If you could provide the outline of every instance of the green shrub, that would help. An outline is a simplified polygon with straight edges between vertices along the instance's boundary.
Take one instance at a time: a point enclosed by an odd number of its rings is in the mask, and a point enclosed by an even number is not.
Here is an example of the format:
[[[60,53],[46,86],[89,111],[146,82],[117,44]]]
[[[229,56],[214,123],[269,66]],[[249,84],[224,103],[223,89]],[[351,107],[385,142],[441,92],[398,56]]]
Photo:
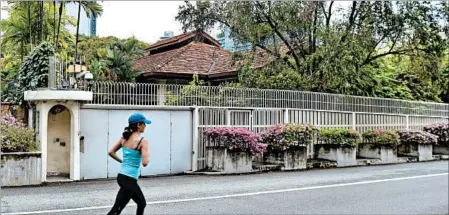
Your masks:
[[[399,135],[396,130],[382,130],[377,129],[373,130],[369,130],[363,133],[363,139],[364,143],[369,143],[393,147],[398,145],[400,140]]]
[[[0,127],[1,131],[1,142],[2,140],[1,151],[4,152],[31,152],[37,150],[37,144],[34,137],[34,131],[15,119],[15,118],[11,116],[7,116],[2,118]]]
[[[324,128],[320,130],[318,144],[331,145],[345,146],[349,147],[353,147],[357,146],[358,143],[360,143],[360,135],[357,131],[349,129],[329,128]]]

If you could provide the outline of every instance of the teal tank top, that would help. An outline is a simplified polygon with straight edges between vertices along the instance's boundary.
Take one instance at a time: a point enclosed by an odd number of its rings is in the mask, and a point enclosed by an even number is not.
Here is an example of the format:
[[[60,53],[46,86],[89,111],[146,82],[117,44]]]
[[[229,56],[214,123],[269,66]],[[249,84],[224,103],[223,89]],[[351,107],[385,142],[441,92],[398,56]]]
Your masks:
[[[139,176],[140,165],[142,160],[142,156],[140,151],[136,149],[140,144],[143,139],[143,136],[137,145],[134,149],[130,149],[123,146],[124,141],[123,143],[122,141],[123,159],[119,173],[135,179],[138,180]]]

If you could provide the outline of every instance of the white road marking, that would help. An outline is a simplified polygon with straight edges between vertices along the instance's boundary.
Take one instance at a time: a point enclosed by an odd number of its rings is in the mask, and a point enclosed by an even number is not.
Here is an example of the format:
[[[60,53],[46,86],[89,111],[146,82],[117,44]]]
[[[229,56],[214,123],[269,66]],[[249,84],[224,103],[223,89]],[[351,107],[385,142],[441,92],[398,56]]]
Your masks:
[[[266,191],[243,193],[233,194],[217,196],[212,196],[193,198],[183,199],[167,200],[147,202],[147,205],[165,204],[174,203],[188,202],[195,201],[210,200],[228,198],[240,197],[260,195],[269,194],[289,192],[308,190],[349,186],[358,185],[378,183],[385,182],[407,180],[423,178],[435,177],[442,176],[447,176],[449,173],[441,173],[439,174],[433,174],[423,175],[404,177],[385,179],[364,181],[347,183],[343,183],[326,185],[286,189]],[[77,208],[65,209],[44,210],[40,211],[19,212],[5,213],[1,214],[8,215],[20,215],[37,214],[58,213],[65,212],[82,211],[89,210],[108,209],[112,207],[112,205],[107,206],[97,206]],[[136,206],[136,203],[130,203],[126,206]]]

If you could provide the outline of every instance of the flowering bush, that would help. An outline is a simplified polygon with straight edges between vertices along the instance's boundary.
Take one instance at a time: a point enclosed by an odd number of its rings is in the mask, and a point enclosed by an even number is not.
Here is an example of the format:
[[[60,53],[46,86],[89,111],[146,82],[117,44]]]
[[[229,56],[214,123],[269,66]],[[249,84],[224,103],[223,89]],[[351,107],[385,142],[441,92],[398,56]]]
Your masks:
[[[397,132],[398,131],[390,130],[382,130],[376,129],[378,130],[369,130],[365,132],[364,132],[363,136],[364,142],[369,143],[379,144],[380,145],[395,146],[399,144],[399,136]]]
[[[424,127],[424,131],[432,134],[438,136],[438,145],[449,146],[449,123],[436,123],[434,124],[428,125]]]
[[[1,138],[2,144],[1,148],[2,152],[24,152],[35,151],[37,150],[37,146],[36,142],[34,138],[34,131],[31,129],[26,127],[23,123],[19,121],[14,117],[10,115],[1,118],[1,123],[0,127],[1,131]]]
[[[313,138],[317,133],[318,129],[313,126],[309,125],[287,124],[282,125],[277,125],[272,127],[266,131],[261,134],[261,142],[268,145],[268,150],[278,151],[282,151],[290,149],[297,146],[306,145],[312,142]]]
[[[429,145],[432,144],[436,144],[438,139],[438,136],[419,130],[406,130],[402,131],[398,131],[398,133],[400,137],[400,144],[408,144],[412,145],[423,144]]]
[[[218,128],[214,128],[205,130],[204,134],[210,146],[221,147],[225,147],[229,150],[234,151],[244,151],[249,150],[253,155],[258,156],[262,155],[266,150],[266,145],[259,142],[259,136],[250,131],[246,129],[241,128],[223,127]]]
[[[357,131],[349,129],[328,128],[324,128],[320,130],[319,139],[319,144],[325,144],[336,145],[354,147],[360,142],[360,135]]]

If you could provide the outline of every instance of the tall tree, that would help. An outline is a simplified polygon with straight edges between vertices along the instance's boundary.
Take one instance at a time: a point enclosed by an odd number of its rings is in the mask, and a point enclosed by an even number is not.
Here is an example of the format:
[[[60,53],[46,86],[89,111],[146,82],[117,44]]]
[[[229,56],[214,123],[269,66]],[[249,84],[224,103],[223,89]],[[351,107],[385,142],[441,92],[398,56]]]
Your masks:
[[[95,2],[87,1],[78,1],[78,7],[77,28],[76,32],[75,49],[75,61],[78,60],[78,56],[79,30],[79,26],[81,9],[82,7],[85,12],[86,12],[86,16],[89,17],[92,15],[92,16],[97,17],[102,15],[103,9],[101,5]]]
[[[180,7],[176,18],[182,25],[184,31],[191,30],[207,30],[218,26],[222,28],[229,28],[231,32],[231,37],[239,41],[251,43],[254,48],[261,49],[274,56],[280,61],[284,61],[302,77],[303,87],[308,90],[369,96],[377,96],[379,84],[376,78],[383,73],[377,69],[381,63],[381,59],[390,56],[425,56],[430,61],[437,59],[441,59],[443,51],[447,48],[447,39],[440,34],[443,30],[441,14],[442,4],[426,2],[407,2],[354,1],[346,8],[335,8],[334,2],[274,1],[216,1],[212,2],[202,1],[195,4],[187,2]],[[403,58],[411,63],[413,58]],[[433,96],[422,96],[428,99]]]

